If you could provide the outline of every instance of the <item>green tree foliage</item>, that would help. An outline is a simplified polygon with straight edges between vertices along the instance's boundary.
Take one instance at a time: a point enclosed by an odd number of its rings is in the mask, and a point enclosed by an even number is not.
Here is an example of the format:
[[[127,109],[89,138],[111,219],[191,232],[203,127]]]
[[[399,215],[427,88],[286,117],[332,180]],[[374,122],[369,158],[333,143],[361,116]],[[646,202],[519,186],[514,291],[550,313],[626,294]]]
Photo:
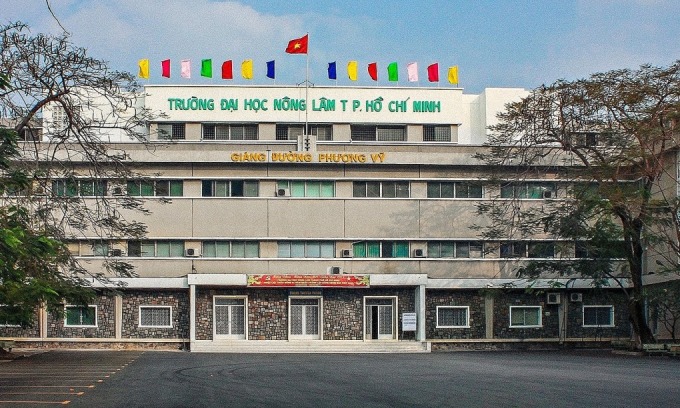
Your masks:
[[[509,104],[496,125],[492,126],[487,150],[476,157],[499,171],[492,176],[499,184],[547,178],[559,181],[558,199],[535,200],[495,199],[479,206],[478,211],[488,217],[489,225],[477,227],[487,239],[554,239],[563,246],[554,259],[526,261],[517,268],[518,275],[524,277],[586,277],[601,285],[618,282],[627,295],[632,327],[640,342],[654,341],[645,318],[642,288],[645,260],[651,256],[677,260],[677,211],[677,198],[675,164],[677,160],[678,120],[680,113],[680,61],[668,67],[643,66],[637,70],[617,70],[595,74],[585,80],[561,81],[535,89],[519,102]],[[574,257],[576,246],[580,257]]]

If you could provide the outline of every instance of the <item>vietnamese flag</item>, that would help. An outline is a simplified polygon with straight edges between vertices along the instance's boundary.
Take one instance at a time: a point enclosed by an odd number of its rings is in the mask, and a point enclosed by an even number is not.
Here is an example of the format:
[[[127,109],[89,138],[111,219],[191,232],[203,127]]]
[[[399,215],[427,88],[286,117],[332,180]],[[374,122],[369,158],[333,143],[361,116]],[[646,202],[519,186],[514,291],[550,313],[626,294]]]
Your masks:
[[[306,35],[300,38],[289,41],[288,45],[285,51],[286,53],[295,54],[308,54],[308,33]]]
[[[370,63],[368,66],[368,72],[370,77],[375,81],[377,81],[378,80],[377,63],[373,62],[375,63]]]
[[[222,64],[221,71],[221,75],[222,79],[226,79],[230,80],[233,79],[233,65],[232,60],[227,60]]]
[[[429,82],[439,82],[439,67],[438,63],[433,63],[427,67],[428,79]]]
[[[170,78],[171,74],[170,65],[170,59],[168,59],[161,61],[162,75],[162,76],[166,78]]]

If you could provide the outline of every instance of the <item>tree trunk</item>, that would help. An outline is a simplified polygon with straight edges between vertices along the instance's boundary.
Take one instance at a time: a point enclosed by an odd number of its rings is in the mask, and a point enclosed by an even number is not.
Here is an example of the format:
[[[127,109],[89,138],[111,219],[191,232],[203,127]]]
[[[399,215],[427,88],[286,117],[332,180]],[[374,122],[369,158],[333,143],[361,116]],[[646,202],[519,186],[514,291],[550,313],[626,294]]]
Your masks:
[[[654,343],[655,341],[654,336],[648,324],[645,313],[644,301],[642,297],[633,296],[628,301],[629,318],[632,325],[638,348],[641,348],[641,344]]]

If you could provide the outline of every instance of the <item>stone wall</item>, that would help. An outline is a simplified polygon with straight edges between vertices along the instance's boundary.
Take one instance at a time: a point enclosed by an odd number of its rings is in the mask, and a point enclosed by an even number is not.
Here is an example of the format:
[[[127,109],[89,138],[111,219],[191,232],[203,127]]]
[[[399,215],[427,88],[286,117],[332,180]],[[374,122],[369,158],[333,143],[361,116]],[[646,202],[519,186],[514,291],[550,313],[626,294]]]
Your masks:
[[[189,336],[189,300],[188,291],[172,291],[126,290],[123,294],[122,301],[122,332],[121,334],[123,338],[164,338],[187,339]],[[171,317],[172,327],[167,328],[161,327],[139,327],[139,306],[172,306],[172,315]]]
[[[33,322],[30,326],[26,327],[7,325],[0,325],[0,337],[23,337],[25,338],[36,337],[36,338],[40,336],[39,320],[39,314],[37,308],[33,317]]]
[[[112,295],[98,295],[89,305],[97,305],[97,327],[65,327],[65,322],[64,315],[60,316],[54,313],[49,313],[47,319],[47,337],[58,338],[115,338],[115,297]]]
[[[547,338],[557,338],[559,335],[559,328],[558,305],[549,305],[545,303],[546,297],[545,293],[528,293],[522,290],[500,292],[494,299],[494,321],[493,334],[494,338],[504,339]],[[510,306],[542,306],[542,327],[528,328],[510,327]]]
[[[485,303],[484,296],[477,290],[428,290],[426,296],[426,339],[478,339],[485,338],[486,334],[485,307]],[[437,306],[469,306],[469,328],[437,328]]]
[[[323,306],[323,338],[326,340],[363,340],[363,312],[362,308],[363,302],[362,292],[348,289],[333,289],[324,291]]]
[[[631,335],[631,328],[628,317],[629,317],[625,296],[620,291],[592,290],[593,291],[582,292],[582,302],[567,302],[567,336],[574,338],[599,338],[626,337]],[[610,305],[614,307],[614,327],[583,327],[583,306],[594,305],[606,306]]]

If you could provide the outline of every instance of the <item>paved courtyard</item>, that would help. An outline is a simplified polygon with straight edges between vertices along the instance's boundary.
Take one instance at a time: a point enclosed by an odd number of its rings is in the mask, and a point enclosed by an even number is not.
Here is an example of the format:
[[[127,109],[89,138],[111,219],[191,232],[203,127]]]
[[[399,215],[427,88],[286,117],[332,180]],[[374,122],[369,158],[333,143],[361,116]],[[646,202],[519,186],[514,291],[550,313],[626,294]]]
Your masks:
[[[177,352],[131,351],[49,351],[18,360],[0,363],[0,407],[41,407],[60,404],[74,407],[418,407],[677,407],[680,400],[680,360],[662,357],[618,356],[605,351],[589,352],[471,352],[416,354],[205,354]]]

